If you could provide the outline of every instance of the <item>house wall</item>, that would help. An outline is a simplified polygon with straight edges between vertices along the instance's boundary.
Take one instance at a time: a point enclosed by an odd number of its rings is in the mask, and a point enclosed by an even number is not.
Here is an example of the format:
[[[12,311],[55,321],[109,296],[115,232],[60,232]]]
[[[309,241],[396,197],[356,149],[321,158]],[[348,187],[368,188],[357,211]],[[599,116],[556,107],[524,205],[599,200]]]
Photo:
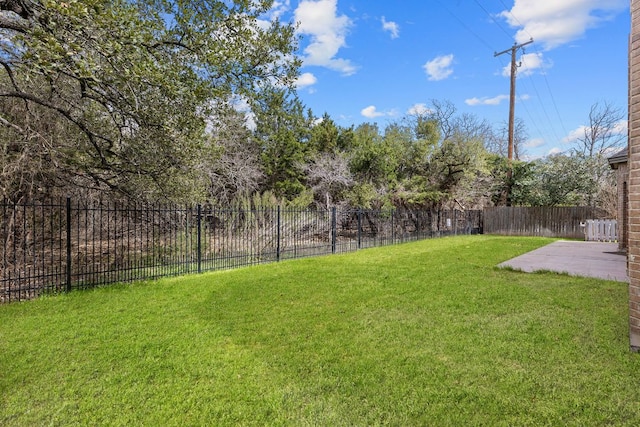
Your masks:
[[[631,0],[631,31],[629,51],[629,162],[630,172],[628,185],[629,199],[629,234],[628,261],[630,282],[629,286],[630,330],[630,345],[632,350],[640,352],[640,0]]]

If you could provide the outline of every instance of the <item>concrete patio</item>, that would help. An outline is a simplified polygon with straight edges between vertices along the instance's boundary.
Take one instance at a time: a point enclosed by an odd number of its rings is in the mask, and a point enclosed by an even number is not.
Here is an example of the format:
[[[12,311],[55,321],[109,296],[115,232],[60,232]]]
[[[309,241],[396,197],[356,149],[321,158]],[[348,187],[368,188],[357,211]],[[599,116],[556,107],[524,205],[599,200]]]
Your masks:
[[[546,246],[499,264],[499,267],[507,267],[526,272],[533,272],[543,270],[564,273],[574,276],[590,277],[629,283],[626,267],[627,261],[626,254],[618,252],[618,243],[612,243],[577,241],[556,241]]]

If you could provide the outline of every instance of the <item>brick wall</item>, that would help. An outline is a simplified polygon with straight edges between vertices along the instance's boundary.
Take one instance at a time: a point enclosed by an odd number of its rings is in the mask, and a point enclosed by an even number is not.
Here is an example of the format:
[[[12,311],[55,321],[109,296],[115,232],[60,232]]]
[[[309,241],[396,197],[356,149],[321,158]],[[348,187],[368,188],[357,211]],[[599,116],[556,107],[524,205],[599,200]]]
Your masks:
[[[630,345],[632,350],[639,351],[640,347],[640,0],[631,0],[631,31],[629,53],[629,163],[630,173],[628,186],[629,198],[629,246],[628,250],[630,283],[629,288],[630,310]]]

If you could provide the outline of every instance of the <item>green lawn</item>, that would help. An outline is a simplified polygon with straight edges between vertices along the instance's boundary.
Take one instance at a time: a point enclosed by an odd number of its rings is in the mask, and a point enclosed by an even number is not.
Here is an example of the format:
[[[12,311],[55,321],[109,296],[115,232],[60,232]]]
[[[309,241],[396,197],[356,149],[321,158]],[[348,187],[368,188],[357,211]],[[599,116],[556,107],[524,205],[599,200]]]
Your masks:
[[[548,273],[530,274],[496,269],[495,264],[547,243],[548,239],[477,236],[439,239],[215,273],[166,279],[156,282],[116,286],[0,306],[0,426],[74,425],[171,426],[200,425],[359,425],[445,425],[535,426],[640,425],[640,355],[629,352],[627,284]]]

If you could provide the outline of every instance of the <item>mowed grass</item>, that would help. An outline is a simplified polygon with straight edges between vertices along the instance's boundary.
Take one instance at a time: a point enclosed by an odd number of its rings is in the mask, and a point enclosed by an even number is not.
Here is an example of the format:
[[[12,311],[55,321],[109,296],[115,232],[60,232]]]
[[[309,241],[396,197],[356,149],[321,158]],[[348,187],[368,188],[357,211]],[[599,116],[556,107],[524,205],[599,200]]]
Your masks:
[[[548,273],[529,274],[494,268],[496,264],[552,241],[547,239],[475,236],[431,240],[356,252],[138,284],[116,286],[0,306],[0,426],[71,425],[292,425],[362,426],[383,425],[454,425],[531,426],[640,425],[640,355],[629,352],[627,284]]]

